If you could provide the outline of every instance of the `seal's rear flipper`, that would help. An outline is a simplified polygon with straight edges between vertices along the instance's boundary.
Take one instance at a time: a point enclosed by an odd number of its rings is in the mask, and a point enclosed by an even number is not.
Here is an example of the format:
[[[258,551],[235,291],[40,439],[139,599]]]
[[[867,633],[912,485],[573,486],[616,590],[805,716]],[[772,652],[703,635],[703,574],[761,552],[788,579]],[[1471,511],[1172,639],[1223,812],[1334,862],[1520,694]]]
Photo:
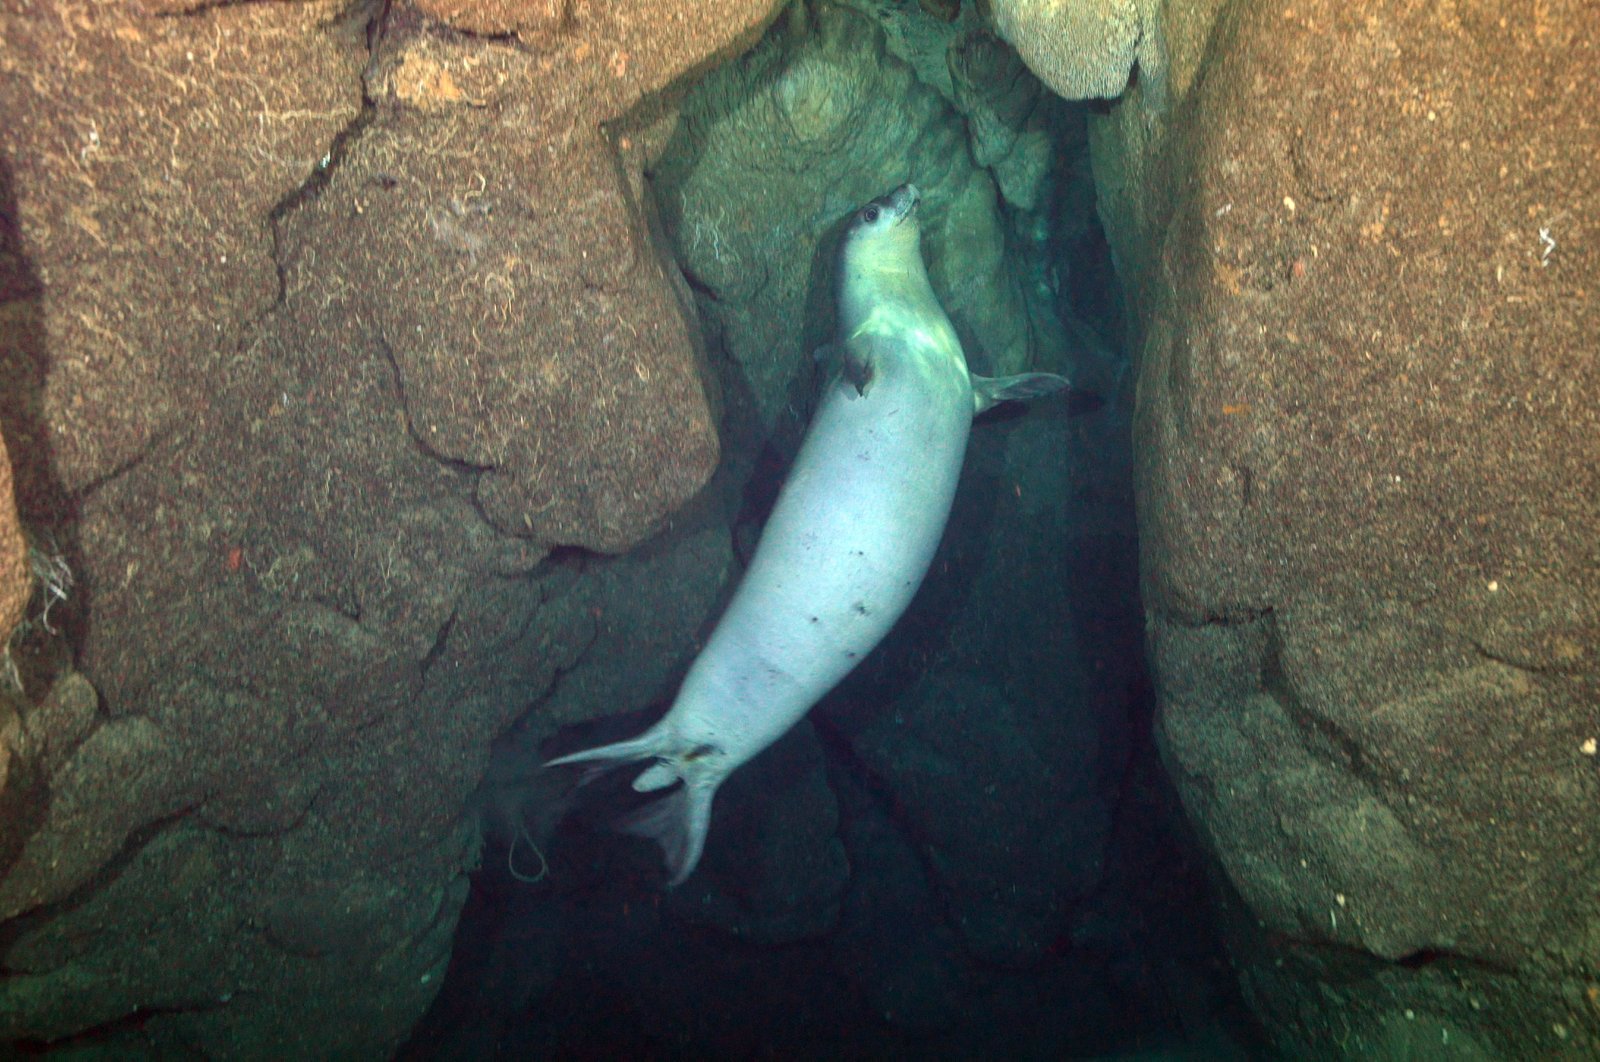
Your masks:
[[[1065,377],[1047,373],[1027,373],[1008,377],[990,378],[973,374],[971,378],[975,403],[975,414],[980,413],[1002,402],[1035,398],[1051,394],[1069,387],[1070,383]]]
[[[572,765],[588,765],[580,779],[579,785],[586,784],[616,767],[660,756],[665,752],[663,737],[652,730],[632,739],[602,746],[563,756],[546,762],[545,768]]]
[[[633,780],[632,788],[640,793],[660,790],[683,780],[678,789],[628,815],[616,824],[622,831],[654,840],[662,849],[670,876],[669,887],[679,884],[694,871],[704,847],[716,782],[707,783],[704,779],[691,785],[684,775],[703,751],[700,747],[681,754],[675,739],[667,730],[654,728],[635,738],[567,755],[546,762],[545,767],[580,765],[587,767],[578,784],[584,784],[614,768],[651,759],[658,760]]]
[[[685,785],[666,796],[646,805],[617,824],[625,832],[653,840],[661,847],[670,876],[668,887],[677,886],[690,876],[701,858],[708,829],[714,787]]]

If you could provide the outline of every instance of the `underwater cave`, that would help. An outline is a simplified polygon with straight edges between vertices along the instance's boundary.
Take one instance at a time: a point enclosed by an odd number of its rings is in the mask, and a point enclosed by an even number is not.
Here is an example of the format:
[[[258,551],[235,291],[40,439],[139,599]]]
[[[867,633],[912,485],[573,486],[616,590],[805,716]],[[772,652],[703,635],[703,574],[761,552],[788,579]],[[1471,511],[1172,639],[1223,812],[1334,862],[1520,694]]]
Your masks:
[[[1600,28],[1592,0],[1301,0],[297,0],[293,1],[0,4],[0,1056],[95,1058],[847,1058],[1528,1059],[1600,1057],[1600,867],[1591,836],[1600,794],[1600,241]]]

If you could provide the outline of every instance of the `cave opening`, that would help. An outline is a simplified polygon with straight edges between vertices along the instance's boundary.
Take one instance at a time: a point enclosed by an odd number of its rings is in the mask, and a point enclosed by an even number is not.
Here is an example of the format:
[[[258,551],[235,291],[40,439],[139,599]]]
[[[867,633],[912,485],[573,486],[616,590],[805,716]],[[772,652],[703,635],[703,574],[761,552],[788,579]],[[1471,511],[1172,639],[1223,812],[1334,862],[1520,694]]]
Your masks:
[[[504,742],[485,798],[487,839],[443,990],[403,1057],[864,1057],[913,1052],[936,1057],[1090,1057],[1139,1048],[1193,1049],[1235,1058],[1253,1036],[1214,926],[1204,866],[1151,737],[1154,698],[1145,663],[1133,494],[1131,324],[1097,208],[1088,129],[1094,106],[1053,96],[977,15],[975,6],[816,1],[791,4],[753,49],[700,76],[678,101],[612,133],[649,144],[645,183],[657,242],[704,342],[704,368],[721,417],[722,465],[700,499],[647,549],[655,578],[693,580],[679,638],[648,668],[625,642],[598,638],[585,665],[640,672],[629,715],[602,720],[556,750],[634,735],[663,709],[750,554],[809,421],[821,371],[812,353],[833,335],[835,264],[841,228],[856,207],[907,180],[923,191],[923,252],[930,279],[976,373],[1058,372],[1073,379],[1073,395],[994,411],[975,425],[950,521],[926,583],[887,639],[795,729],[723,786],[703,864],[685,885],[664,892],[658,851],[603,827],[631,799],[628,771],[571,795],[567,780],[530,773],[526,744]],[[641,577],[626,559],[593,558],[567,579]]]

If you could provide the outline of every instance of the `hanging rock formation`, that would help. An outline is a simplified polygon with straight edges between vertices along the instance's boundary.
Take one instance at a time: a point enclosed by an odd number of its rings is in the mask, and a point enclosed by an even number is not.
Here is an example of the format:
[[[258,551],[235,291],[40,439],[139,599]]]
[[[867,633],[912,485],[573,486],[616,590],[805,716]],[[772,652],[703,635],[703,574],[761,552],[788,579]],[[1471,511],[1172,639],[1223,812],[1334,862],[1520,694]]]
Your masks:
[[[1137,64],[1141,76],[1159,83],[1165,76],[1166,59],[1161,35],[1160,0],[990,0],[991,17],[1000,36],[1016,48],[1023,60],[1046,85],[1066,99],[1115,98],[1123,92]]]

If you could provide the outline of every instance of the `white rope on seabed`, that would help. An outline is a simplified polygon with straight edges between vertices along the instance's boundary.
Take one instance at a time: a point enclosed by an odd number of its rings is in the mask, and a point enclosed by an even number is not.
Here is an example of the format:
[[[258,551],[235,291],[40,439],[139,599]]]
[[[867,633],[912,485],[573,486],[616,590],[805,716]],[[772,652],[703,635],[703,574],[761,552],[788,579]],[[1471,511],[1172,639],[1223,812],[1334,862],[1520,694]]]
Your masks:
[[[507,870],[515,880],[525,884],[535,884],[541,881],[548,875],[549,867],[546,858],[540,848],[532,839],[523,823],[519,820],[517,830],[508,849],[507,860]],[[525,841],[528,847],[532,849],[539,861],[539,869],[536,875],[530,876],[519,872],[514,864],[514,854],[519,840]]]

